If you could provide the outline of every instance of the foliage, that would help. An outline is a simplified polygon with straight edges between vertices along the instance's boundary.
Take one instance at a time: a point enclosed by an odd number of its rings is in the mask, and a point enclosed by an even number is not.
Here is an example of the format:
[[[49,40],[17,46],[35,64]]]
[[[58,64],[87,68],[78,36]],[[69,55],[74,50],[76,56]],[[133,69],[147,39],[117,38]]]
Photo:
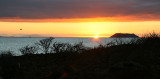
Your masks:
[[[84,47],[83,42],[79,42],[79,43],[73,45],[73,51],[76,52],[80,53],[81,52],[84,50],[85,50],[85,45]]]
[[[38,50],[37,46],[30,46],[28,45],[19,49],[22,55],[24,55],[35,54],[39,51]]]
[[[80,42],[76,44],[72,45],[68,43],[64,43],[54,42],[51,46],[51,52],[54,53],[58,53],[71,52],[75,52],[79,53],[83,51],[85,48],[83,45],[83,42]]]
[[[0,57],[10,57],[14,55],[13,52],[14,51],[1,51],[0,53]]]
[[[129,42],[125,42],[122,40],[117,39],[117,40],[111,42],[105,45],[99,45],[99,47],[88,49],[84,47],[82,42],[76,44],[62,43],[58,42],[54,42],[49,46],[51,51],[50,50],[51,54],[40,54],[23,56],[10,58],[0,58],[0,75],[6,79],[6,78],[11,79],[9,78],[18,79],[30,79],[28,78],[37,79],[43,78],[46,79],[64,79],[62,78],[71,79],[116,79],[120,78],[125,79],[160,79],[160,46],[160,38],[159,36],[150,34],[151,35],[147,36],[141,38],[133,39]],[[19,62],[20,64],[21,67],[19,67]],[[13,60],[17,60],[13,62]],[[8,61],[12,61],[12,62],[8,62]]]
[[[40,49],[45,53],[49,53],[50,47],[51,43],[52,45],[52,40],[55,38],[51,37],[50,38],[46,38],[41,40],[37,43],[34,43],[38,46],[39,46]]]
[[[51,45],[50,49],[51,47],[51,53],[61,53],[66,51],[67,47],[67,45],[70,45],[67,43],[63,43],[55,42]]]

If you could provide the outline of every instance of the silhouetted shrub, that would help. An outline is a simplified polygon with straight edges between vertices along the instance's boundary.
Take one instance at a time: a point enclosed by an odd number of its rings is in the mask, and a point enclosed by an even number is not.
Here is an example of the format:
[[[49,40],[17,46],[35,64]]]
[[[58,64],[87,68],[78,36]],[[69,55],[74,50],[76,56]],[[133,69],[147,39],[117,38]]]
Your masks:
[[[35,54],[39,51],[38,50],[37,46],[30,46],[28,45],[19,49],[22,55]]]
[[[55,42],[51,45],[50,49],[51,47],[51,53],[61,53],[66,51],[68,43],[63,43]]]
[[[0,57],[9,57],[14,55],[13,52],[14,51],[1,51],[0,53]]]
[[[85,45],[84,47],[83,42],[79,42],[79,43],[73,45],[73,51],[76,52],[80,53],[81,52],[84,50],[85,50]]]
[[[52,40],[55,38],[51,37],[50,38],[46,38],[41,40],[37,43],[34,43],[38,46],[39,46],[40,49],[45,53],[49,53],[50,47],[51,43],[52,45]]]
[[[151,45],[155,44],[153,45],[160,43],[160,34],[158,34],[154,32],[152,33],[150,33],[145,35],[141,38],[135,41],[137,42],[134,43],[139,44]]]
[[[158,76],[160,69],[160,62],[159,64],[160,58],[160,38],[159,34],[154,33],[150,33],[150,34],[144,36],[144,37],[136,39],[137,40],[130,41],[132,42],[124,45],[119,45],[112,47],[112,51],[109,57],[109,62],[110,70],[116,72],[121,72],[125,70],[128,72],[130,72],[137,71],[135,72],[142,71],[146,71],[145,73],[156,76]],[[143,73],[145,72],[140,72]]]
[[[121,45],[134,44],[136,43],[139,38],[127,38],[129,39],[123,38],[114,38],[114,39],[106,44],[102,45],[104,44],[99,45],[105,47],[109,47]]]
[[[54,42],[51,46],[51,52],[53,53],[57,53],[70,52],[75,52],[79,53],[83,51],[84,49],[85,51],[85,48],[83,44],[83,42],[79,42],[79,43],[73,45],[68,43],[64,43]]]
[[[142,37],[144,38],[159,38],[160,36],[160,34],[153,32],[148,34],[147,34]]]

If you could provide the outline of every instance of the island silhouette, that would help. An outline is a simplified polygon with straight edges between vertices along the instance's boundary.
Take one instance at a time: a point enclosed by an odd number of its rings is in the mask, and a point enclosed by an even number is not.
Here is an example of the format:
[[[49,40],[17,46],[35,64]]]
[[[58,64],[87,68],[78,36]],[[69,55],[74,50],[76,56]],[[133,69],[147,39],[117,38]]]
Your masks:
[[[132,34],[128,33],[116,33],[109,38],[138,38],[138,36],[133,33]]]

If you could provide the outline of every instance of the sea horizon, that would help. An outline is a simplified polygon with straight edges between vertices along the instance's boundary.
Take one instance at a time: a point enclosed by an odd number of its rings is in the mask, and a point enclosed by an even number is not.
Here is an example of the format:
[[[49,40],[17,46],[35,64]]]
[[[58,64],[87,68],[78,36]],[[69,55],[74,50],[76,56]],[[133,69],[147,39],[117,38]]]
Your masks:
[[[24,36],[20,37],[14,36],[16,37],[12,36],[0,36],[0,37],[11,38],[51,38],[49,37],[22,37]],[[93,37],[52,37],[55,38],[95,38]],[[97,37],[100,38],[111,38],[109,37]]]

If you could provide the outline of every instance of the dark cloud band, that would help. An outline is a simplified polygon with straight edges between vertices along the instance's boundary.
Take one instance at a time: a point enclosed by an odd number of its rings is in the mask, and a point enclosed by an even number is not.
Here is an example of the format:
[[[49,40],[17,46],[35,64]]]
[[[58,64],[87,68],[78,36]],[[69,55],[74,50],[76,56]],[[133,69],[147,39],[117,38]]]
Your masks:
[[[13,18],[17,17],[23,19],[62,19],[81,18],[88,18],[103,17],[107,17],[132,16],[142,19],[160,19],[160,5],[160,0],[0,0],[0,18]]]

